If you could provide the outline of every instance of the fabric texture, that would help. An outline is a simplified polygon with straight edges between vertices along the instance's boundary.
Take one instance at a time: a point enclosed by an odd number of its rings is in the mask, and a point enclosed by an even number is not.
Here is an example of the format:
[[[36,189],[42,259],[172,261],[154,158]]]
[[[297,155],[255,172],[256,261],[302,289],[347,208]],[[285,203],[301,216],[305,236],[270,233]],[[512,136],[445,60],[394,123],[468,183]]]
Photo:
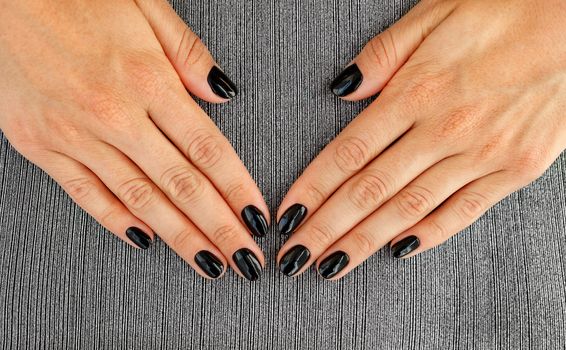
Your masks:
[[[334,283],[322,280],[313,269],[293,280],[279,273],[274,261],[283,239],[272,229],[268,236],[258,241],[266,253],[267,267],[260,281],[251,284],[231,271],[218,281],[204,281],[160,240],[148,251],[136,251],[109,233],[72,202],[68,196],[46,174],[19,155],[2,136],[0,147],[0,349],[441,349],[566,349],[566,258],[561,253],[566,250],[566,155],[562,155],[539,181],[500,202],[471,227],[438,248],[407,261],[396,261],[385,248],[343,279]],[[284,1],[219,0],[174,0],[175,9],[203,39],[228,75],[238,84],[241,94],[232,102],[222,106],[202,104],[234,146],[262,190],[273,213],[288,188],[319,151],[370,102],[349,103],[338,100],[327,89],[330,82],[370,38],[400,18],[416,2],[403,0],[307,0]]]

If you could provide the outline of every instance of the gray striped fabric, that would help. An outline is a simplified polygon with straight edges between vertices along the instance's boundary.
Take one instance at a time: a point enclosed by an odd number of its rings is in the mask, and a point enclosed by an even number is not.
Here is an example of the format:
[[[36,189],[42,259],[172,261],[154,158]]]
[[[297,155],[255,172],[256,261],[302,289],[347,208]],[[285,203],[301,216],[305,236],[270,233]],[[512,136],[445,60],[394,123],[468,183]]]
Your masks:
[[[15,152],[3,137],[0,146],[0,344],[2,349],[50,348],[56,349],[358,349],[566,349],[566,259],[561,253],[566,250],[566,158],[564,154],[541,179],[497,205],[474,225],[439,248],[406,262],[394,261],[387,249],[379,252],[337,284],[324,281],[312,270],[296,280],[280,275],[273,261],[283,240],[274,232],[260,241],[269,263],[261,280],[251,284],[230,272],[222,280],[211,282],[201,279],[161,241],[144,253],[133,250],[107,232],[77,206],[50,178]],[[414,3],[410,1],[388,0],[214,1],[174,1],[177,11],[202,37],[227,73],[237,81],[242,93],[234,102],[223,106],[203,105],[226,134],[259,184],[272,210],[276,209],[285,192],[306,165],[368,102],[344,103],[329,94],[328,83],[370,38],[402,16]]]

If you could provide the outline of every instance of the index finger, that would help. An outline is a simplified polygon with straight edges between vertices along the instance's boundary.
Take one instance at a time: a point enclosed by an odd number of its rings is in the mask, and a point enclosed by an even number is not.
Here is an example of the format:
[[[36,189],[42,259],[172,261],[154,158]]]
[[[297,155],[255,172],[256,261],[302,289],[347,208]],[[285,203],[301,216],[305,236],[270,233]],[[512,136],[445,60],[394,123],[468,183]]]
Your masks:
[[[409,129],[414,123],[414,118],[401,111],[394,102],[394,96],[385,92],[347,126],[312,162],[292,186],[282,202],[278,211],[279,231],[283,234],[290,234],[308,217],[314,213],[344,182],[357,173],[366,165]]]

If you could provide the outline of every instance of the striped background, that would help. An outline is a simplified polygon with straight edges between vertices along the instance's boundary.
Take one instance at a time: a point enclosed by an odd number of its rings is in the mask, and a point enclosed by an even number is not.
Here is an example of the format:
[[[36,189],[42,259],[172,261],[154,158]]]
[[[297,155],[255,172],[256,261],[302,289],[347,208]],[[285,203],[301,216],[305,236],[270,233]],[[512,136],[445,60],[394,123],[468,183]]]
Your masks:
[[[447,349],[566,349],[566,259],[561,253],[566,250],[566,158],[564,154],[540,180],[494,207],[477,223],[441,247],[406,262],[394,261],[387,250],[380,251],[354,272],[337,283],[324,282],[312,270],[294,281],[278,273],[273,261],[282,242],[274,231],[260,242],[269,263],[261,281],[251,284],[230,272],[221,281],[207,282],[199,277],[160,241],[148,251],[138,253],[112,236],[74,204],[61,189],[40,170],[18,155],[2,136],[0,148],[0,349],[48,348],[53,349]],[[180,14],[202,37],[227,73],[237,81],[242,93],[234,102],[221,106],[203,105],[229,138],[259,184],[271,208],[275,210],[287,188],[321,148],[368,103],[342,103],[328,93],[327,84],[370,38],[399,18],[414,4],[410,1],[388,0],[273,0],[177,1],[173,3]]]

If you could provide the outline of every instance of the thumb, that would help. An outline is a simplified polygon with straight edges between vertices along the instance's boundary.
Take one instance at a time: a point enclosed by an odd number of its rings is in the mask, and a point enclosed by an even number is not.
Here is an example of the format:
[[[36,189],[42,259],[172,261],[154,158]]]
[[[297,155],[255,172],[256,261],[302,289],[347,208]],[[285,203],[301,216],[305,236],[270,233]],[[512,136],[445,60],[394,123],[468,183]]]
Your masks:
[[[217,65],[214,59],[204,44],[176,13],[167,0],[135,0],[138,6],[147,19],[163,48],[165,53],[174,67],[188,91],[200,98],[207,101],[217,103],[224,102],[236,96],[237,90],[235,85]]]
[[[337,76],[331,84],[332,92],[337,96],[350,101],[360,100],[378,93],[404,64],[430,33],[448,17],[455,7],[454,1],[432,0],[425,0],[420,2],[402,18],[392,26],[368,42],[359,54],[342,73]]]

